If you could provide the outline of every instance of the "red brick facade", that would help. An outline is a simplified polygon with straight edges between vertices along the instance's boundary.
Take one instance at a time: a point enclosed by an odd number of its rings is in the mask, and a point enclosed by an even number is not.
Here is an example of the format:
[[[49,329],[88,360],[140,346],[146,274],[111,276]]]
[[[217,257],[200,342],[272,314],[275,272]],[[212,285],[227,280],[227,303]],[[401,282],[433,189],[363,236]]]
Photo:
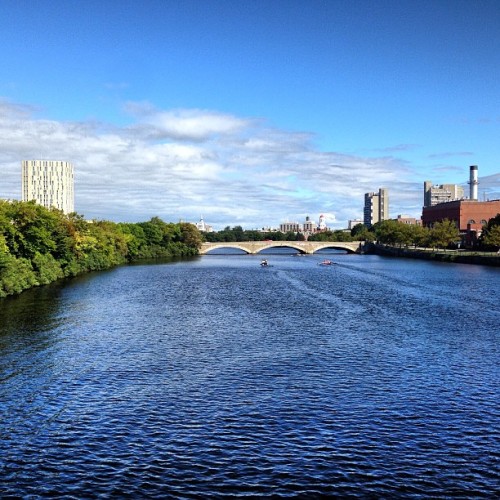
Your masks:
[[[488,201],[483,202],[472,200],[458,200],[423,208],[422,219],[424,226],[428,227],[432,226],[434,222],[441,221],[445,219],[455,221],[461,232],[473,231],[480,232],[484,224],[500,213],[500,200]]]

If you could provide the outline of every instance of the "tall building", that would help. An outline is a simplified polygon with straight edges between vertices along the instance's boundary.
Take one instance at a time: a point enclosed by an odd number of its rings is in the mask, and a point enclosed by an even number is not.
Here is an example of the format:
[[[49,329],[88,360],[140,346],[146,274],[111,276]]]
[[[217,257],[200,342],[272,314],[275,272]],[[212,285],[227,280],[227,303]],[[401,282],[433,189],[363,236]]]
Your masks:
[[[49,160],[22,160],[22,201],[29,201],[33,200],[47,208],[54,207],[61,210],[65,213],[69,213],[74,212],[74,177],[73,166],[70,162]]]
[[[380,188],[378,193],[365,193],[364,214],[364,222],[365,226],[370,227],[378,222],[389,219],[389,199],[388,190],[384,188]]]
[[[424,207],[434,206],[438,204],[455,200],[463,199],[464,195],[464,191],[462,187],[454,184],[432,185],[431,181],[424,181]]]

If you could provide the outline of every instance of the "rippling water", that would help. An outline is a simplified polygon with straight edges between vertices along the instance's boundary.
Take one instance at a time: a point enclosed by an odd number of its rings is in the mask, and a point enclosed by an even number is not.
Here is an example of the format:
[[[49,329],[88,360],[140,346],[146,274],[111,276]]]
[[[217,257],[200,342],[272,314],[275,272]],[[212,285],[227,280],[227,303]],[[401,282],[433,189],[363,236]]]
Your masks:
[[[32,291],[0,302],[0,497],[149,498],[291,497],[428,498],[493,498],[500,494],[499,364],[500,338],[500,271],[476,266],[385,259],[375,256],[335,256],[336,266],[320,267],[321,256],[271,255],[272,268],[262,269],[256,256],[209,256],[169,264],[129,266]]]

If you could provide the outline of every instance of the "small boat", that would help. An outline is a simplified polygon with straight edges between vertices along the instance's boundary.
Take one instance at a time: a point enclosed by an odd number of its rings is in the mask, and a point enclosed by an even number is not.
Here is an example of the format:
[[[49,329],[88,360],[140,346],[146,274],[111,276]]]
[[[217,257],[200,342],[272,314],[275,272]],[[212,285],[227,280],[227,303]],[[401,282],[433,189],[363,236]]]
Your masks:
[[[260,266],[263,267],[269,267],[269,264],[267,260],[266,259],[262,259],[264,260],[261,260]]]
[[[324,260],[320,263],[318,264],[324,266],[329,266],[334,264],[335,263],[330,260],[326,259]]]

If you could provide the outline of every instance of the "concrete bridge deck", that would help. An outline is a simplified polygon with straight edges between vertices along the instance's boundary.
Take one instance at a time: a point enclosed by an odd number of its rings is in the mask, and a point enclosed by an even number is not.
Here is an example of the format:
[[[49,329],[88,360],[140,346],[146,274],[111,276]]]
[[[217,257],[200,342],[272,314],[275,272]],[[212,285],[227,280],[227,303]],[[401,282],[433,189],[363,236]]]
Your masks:
[[[319,250],[328,248],[344,250],[350,253],[361,253],[364,242],[359,241],[351,242],[320,242],[298,241],[249,241],[247,242],[229,242],[203,243],[199,253],[203,255],[213,250],[226,248],[239,249],[249,254],[256,254],[271,248],[287,247],[296,250],[300,253],[307,254],[313,254]]]

